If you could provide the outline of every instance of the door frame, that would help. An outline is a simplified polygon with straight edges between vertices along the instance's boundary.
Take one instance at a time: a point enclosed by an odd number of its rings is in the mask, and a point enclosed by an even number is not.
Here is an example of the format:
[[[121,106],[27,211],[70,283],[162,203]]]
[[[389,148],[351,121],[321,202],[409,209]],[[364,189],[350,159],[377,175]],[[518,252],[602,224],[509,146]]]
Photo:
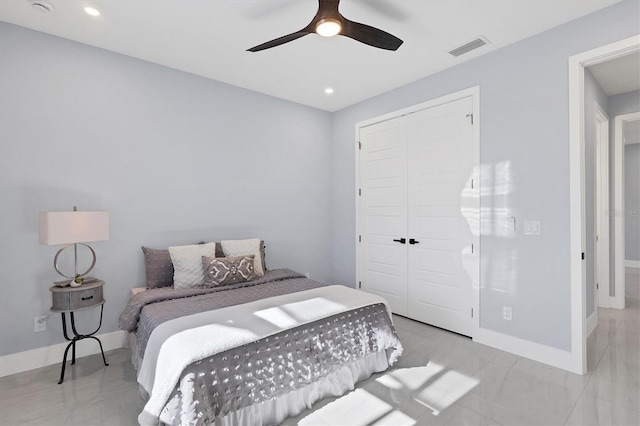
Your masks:
[[[571,316],[571,354],[570,358],[571,370],[579,374],[585,374],[587,366],[587,357],[586,342],[587,338],[586,297],[586,265],[582,259],[585,239],[584,230],[584,132],[584,85],[585,67],[593,65],[640,51],[640,34],[604,46],[571,56],[568,61],[569,83],[569,183],[570,195],[569,199],[570,221],[570,258]],[[618,271],[616,267],[616,283],[618,283]],[[617,262],[618,254],[614,253]]]
[[[356,232],[354,236],[355,251],[356,279],[359,288],[361,288],[362,277],[361,266],[361,252],[358,238],[361,234],[360,223],[359,191],[360,187],[360,129],[375,124],[386,121],[468,97],[472,97],[474,123],[472,141],[474,176],[476,196],[474,200],[474,207],[477,213],[477,220],[471,223],[474,247],[477,248],[473,266],[474,274],[472,278],[472,306],[473,314],[471,323],[470,336],[473,340],[479,328],[480,320],[480,255],[481,251],[480,236],[480,190],[481,186],[479,168],[480,170],[480,85],[468,88],[399,110],[388,113],[356,123],[355,128],[355,189],[354,193],[355,201],[355,226]]]
[[[596,267],[595,312],[597,325],[597,307],[610,308],[610,302],[609,278],[610,260],[609,216],[605,213],[610,211],[609,194],[610,181],[609,176],[609,116],[596,101],[595,106],[596,130],[596,153],[595,158],[596,170],[596,205],[595,214],[596,228],[594,245],[596,253]]]
[[[614,267],[615,281],[615,295],[611,297],[611,306],[618,309],[624,309],[626,301],[625,296],[626,283],[625,280],[625,264],[626,260],[625,249],[625,158],[624,123],[634,121],[640,120],[640,112],[617,115],[614,120],[614,145],[615,149],[614,158],[614,209],[615,251],[616,254]]]

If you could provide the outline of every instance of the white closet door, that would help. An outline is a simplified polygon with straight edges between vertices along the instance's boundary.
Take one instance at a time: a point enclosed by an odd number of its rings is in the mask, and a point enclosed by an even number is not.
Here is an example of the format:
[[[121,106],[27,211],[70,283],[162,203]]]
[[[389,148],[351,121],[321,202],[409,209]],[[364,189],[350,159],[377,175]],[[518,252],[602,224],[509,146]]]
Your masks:
[[[404,117],[372,125],[360,130],[360,183],[361,193],[359,205],[360,235],[362,239],[360,243],[360,277],[366,290],[380,295],[388,301],[393,312],[403,315],[407,315],[407,245],[392,240],[406,237],[407,221],[406,126]]]
[[[475,212],[467,212],[463,207],[469,204],[464,198],[473,196],[471,189],[471,178],[473,171],[473,135],[471,117],[473,109],[472,98],[469,97],[408,115],[408,238],[416,240],[416,244],[408,245],[408,316],[423,322],[466,335],[471,334],[472,278],[463,266],[464,256],[471,256],[473,236],[470,228]]]

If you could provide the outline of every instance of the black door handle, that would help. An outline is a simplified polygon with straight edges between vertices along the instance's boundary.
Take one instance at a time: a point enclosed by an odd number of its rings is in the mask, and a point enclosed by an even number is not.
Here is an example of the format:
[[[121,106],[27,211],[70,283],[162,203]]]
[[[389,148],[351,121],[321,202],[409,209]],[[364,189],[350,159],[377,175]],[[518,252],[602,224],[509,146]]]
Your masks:
[[[416,239],[411,238],[410,240],[409,238],[409,244],[413,245],[414,244],[419,244],[419,241],[414,240]]]
[[[402,244],[405,244],[406,243],[406,239],[405,238],[401,238],[399,239],[395,239],[392,241],[397,242],[398,242]]]

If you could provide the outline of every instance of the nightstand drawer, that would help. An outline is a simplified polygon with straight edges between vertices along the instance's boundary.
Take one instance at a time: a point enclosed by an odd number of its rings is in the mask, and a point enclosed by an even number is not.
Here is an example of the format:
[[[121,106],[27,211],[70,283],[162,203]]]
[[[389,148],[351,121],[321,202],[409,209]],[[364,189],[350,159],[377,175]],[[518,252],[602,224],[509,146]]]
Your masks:
[[[103,294],[103,282],[100,282],[99,285],[87,284],[85,289],[84,285],[73,289],[67,288],[66,291],[58,291],[52,290],[52,310],[57,311],[71,311],[94,306],[104,303]]]

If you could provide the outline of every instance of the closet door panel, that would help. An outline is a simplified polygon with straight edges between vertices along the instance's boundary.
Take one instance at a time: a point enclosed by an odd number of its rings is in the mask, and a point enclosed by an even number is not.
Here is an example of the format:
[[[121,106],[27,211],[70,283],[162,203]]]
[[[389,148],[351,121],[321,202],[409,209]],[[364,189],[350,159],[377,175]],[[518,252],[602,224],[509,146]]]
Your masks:
[[[469,334],[471,325],[471,311],[472,279],[463,267],[462,257],[473,240],[469,224],[462,213],[463,200],[473,172],[472,125],[468,115],[473,111],[470,97],[409,115],[408,124],[408,237],[417,240],[416,244],[408,246],[408,315],[418,320],[463,334]]]
[[[407,315],[407,245],[392,240],[406,237],[407,225],[406,125],[404,117],[366,127],[360,130],[360,186],[361,194],[359,198],[360,248],[360,276],[365,290],[381,295],[388,301],[393,312],[403,315]]]

